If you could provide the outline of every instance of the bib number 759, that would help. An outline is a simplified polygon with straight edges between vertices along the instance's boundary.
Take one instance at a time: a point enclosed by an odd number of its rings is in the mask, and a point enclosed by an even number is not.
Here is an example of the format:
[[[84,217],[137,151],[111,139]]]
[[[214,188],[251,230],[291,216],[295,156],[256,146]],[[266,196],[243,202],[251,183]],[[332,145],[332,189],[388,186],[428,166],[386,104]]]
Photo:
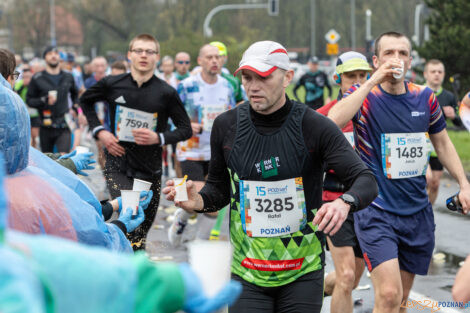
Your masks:
[[[149,128],[149,126],[147,122],[142,122],[142,121],[129,118],[126,118],[126,125],[127,127],[136,128]]]
[[[268,198],[262,199],[257,198],[253,199],[256,203],[256,208],[254,209],[258,212],[265,212],[269,213],[276,212],[281,212],[284,210],[289,211],[293,209],[294,207],[293,198],[291,197],[287,197],[283,199],[279,198],[271,199]]]

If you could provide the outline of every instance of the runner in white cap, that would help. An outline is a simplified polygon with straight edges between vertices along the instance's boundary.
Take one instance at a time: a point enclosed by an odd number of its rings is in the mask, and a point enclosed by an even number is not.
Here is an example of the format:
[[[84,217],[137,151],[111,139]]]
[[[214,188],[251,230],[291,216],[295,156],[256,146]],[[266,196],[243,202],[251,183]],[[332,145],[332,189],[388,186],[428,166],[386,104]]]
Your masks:
[[[351,211],[362,209],[370,203],[377,195],[376,183],[371,173],[359,159],[342,133],[330,120],[301,104],[288,99],[284,90],[292,82],[293,72],[290,68],[286,49],[278,43],[269,40],[253,43],[245,52],[239,68],[249,100],[217,117],[212,128],[211,141],[211,156],[208,179],[200,193],[192,181],[187,181],[188,201],[174,203],[189,212],[210,212],[219,210],[230,203],[230,236],[234,251],[232,267],[233,279],[240,281],[244,288],[239,300],[229,312],[320,312],[323,298],[324,233],[335,234]],[[348,187],[347,197],[321,205],[323,174],[325,167],[332,168]],[[173,181],[169,181],[163,192],[169,200],[173,201],[176,194]]]

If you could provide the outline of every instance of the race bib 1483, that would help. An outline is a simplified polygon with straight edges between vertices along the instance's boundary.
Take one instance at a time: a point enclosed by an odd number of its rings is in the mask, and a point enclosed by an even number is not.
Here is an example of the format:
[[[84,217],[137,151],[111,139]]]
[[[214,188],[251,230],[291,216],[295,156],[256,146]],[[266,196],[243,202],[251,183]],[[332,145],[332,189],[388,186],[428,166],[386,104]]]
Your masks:
[[[384,174],[390,179],[399,179],[425,175],[431,149],[431,145],[428,133],[396,133],[382,134],[381,139],[382,161]]]

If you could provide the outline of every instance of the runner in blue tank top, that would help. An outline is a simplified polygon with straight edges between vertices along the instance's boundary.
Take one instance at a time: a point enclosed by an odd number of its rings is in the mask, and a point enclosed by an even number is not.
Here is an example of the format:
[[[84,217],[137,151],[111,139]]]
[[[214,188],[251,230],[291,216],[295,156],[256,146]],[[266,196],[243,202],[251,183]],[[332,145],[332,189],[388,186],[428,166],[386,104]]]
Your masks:
[[[402,34],[393,32],[381,34],[376,40],[375,54],[373,58],[374,65],[377,70],[369,80],[361,86],[353,86],[341,101],[330,110],[329,115],[338,126],[342,127],[353,118],[357,151],[363,160],[375,174],[379,187],[379,194],[369,207],[355,214],[355,228],[366,263],[371,274],[375,292],[375,303],[374,312],[398,312],[402,301],[407,299],[412,286],[415,274],[426,275],[434,247],[434,217],[426,192],[425,176],[432,141],[440,160],[461,186],[460,198],[465,214],[470,210],[470,186],[456,151],[446,132],[444,117],[432,89],[404,81],[404,75],[410,67],[411,59],[411,47],[410,40]]]

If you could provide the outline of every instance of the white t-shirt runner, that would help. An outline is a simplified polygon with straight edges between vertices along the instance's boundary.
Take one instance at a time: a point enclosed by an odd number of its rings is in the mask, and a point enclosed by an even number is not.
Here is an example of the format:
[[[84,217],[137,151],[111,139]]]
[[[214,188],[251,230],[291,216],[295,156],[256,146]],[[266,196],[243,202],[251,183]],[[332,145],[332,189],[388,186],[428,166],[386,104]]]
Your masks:
[[[190,118],[192,123],[201,123],[204,131],[200,134],[193,134],[193,137],[184,142],[180,142],[177,147],[177,157],[179,161],[184,161],[188,160],[197,161],[206,161],[210,160],[210,134],[214,120],[219,115],[229,109],[235,107],[235,101],[232,88],[228,81],[219,75],[217,77],[217,82],[213,84],[209,84],[203,81],[200,72],[197,75],[191,76],[183,80],[178,86],[177,90],[180,97]]]

